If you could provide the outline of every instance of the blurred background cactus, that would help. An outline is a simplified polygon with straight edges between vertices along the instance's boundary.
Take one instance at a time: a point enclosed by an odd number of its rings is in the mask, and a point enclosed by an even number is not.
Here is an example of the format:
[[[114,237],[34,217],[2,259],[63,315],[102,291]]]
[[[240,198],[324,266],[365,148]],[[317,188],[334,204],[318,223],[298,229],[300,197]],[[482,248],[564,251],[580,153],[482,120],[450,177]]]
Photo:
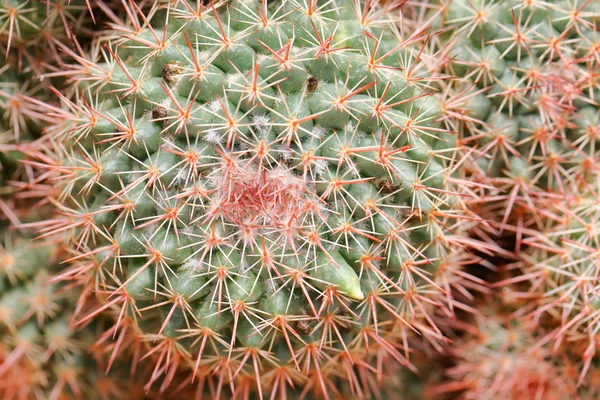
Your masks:
[[[519,305],[502,319],[512,341],[522,337],[518,344],[504,340],[505,345],[489,341],[503,329],[493,329],[497,333],[483,333],[498,323],[499,311],[486,312],[485,319],[476,320],[473,333],[483,337],[477,341],[472,334],[460,340],[465,343],[449,350],[456,364],[448,373],[459,382],[448,383],[446,388],[465,389],[464,398],[596,398],[598,389],[595,378],[598,323],[596,310],[599,242],[597,234],[599,186],[597,137],[600,132],[598,106],[599,62],[598,20],[600,13],[597,2],[583,1],[531,2],[530,1],[449,1],[425,13],[435,16],[433,25],[445,31],[436,45],[449,56],[439,70],[455,79],[445,81],[443,104],[445,127],[462,133],[460,143],[473,151],[465,162],[471,179],[481,183],[474,201],[466,201],[472,210],[488,221],[473,231],[484,237],[496,237],[503,248],[514,251],[514,256],[495,261],[496,273],[483,275],[499,298],[516,297]],[[486,298],[477,309],[489,309],[490,299]],[[517,334],[525,328],[528,335]]]
[[[0,245],[0,334],[2,338],[0,349],[0,398],[7,399],[104,399],[129,398],[129,394],[135,395],[135,383],[129,379],[129,367],[119,374],[106,375],[106,366],[102,358],[102,351],[93,347],[96,337],[101,330],[102,322],[84,327],[72,325],[71,316],[79,309],[78,296],[67,286],[52,277],[61,270],[58,264],[61,256],[55,252],[59,247],[52,243],[32,243],[31,238],[2,228],[2,239]],[[123,366],[119,365],[113,370],[122,370]]]

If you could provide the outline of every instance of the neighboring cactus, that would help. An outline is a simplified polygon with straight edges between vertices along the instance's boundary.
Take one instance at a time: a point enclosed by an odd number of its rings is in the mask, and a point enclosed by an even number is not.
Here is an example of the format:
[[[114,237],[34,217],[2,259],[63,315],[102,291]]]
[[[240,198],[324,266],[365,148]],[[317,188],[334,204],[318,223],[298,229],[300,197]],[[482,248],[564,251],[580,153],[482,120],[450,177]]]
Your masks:
[[[31,239],[2,228],[2,236],[0,240],[0,335],[0,399],[103,399],[102,390],[108,390],[109,398],[118,398],[116,382],[104,375],[103,366],[97,363],[93,353],[88,350],[96,337],[93,327],[80,331],[70,323],[70,318],[76,308],[77,296],[61,284],[49,281],[58,268],[56,248],[52,243],[32,243]],[[126,381],[120,384],[125,392]]]
[[[490,197],[490,201],[502,202],[505,207],[499,229],[515,230],[514,224],[528,224],[522,219],[533,207],[537,198],[576,192],[580,177],[592,183],[597,175],[595,141],[598,135],[598,100],[600,40],[596,32],[596,21],[600,16],[600,10],[596,2],[580,1],[559,1],[554,4],[513,0],[506,2],[457,0],[448,3],[440,15],[438,23],[455,29],[446,50],[449,56],[445,72],[458,77],[445,92],[447,98],[442,103],[448,128],[464,133],[461,143],[475,148],[475,169],[480,167],[480,174],[504,191]],[[527,211],[519,211],[522,204]]]
[[[528,307],[523,298],[516,297],[511,300],[512,304],[499,305],[489,298],[484,304],[479,304],[478,309],[483,312],[467,325],[466,331],[448,351],[453,365],[447,369],[445,382],[430,387],[429,394],[439,399],[486,399],[490,400],[511,399],[541,399],[558,400],[568,398],[579,398],[592,399],[585,393],[579,393],[583,397],[578,397],[576,373],[566,356],[570,349],[566,345],[558,351],[552,349],[545,338],[546,332],[529,318],[515,318],[513,313],[520,307]],[[508,289],[502,293],[505,300],[511,297]]]
[[[494,284],[499,287],[512,283],[527,282],[531,284],[524,294],[540,294],[522,313],[525,317],[536,321],[550,314],[559,325],[548,329],[548,338],[558,346],[565,341],[585,342],[586,351],[581,354],[584,363],[574,363],[580,370],[579,384],[583,384],[586,373],[593,375],[599,328],[596,307],[598,288],[598,237],[600,181],[599,156],[600,114],[598,110],[600,75],[600,40],[597,23],[600,18],[599,2],[579,1],[537,2],[523,1],[476,1],[457,0],[446,2],[431,14],[438,26],[448,28],[438,45],[448,56],[439,70],[456,78],[450,85],[446,80],[442,105],[446,127],[461,133],[461,145],[474,148],[471,162],[465,162],[473,180],[482,183],[473,202],[468,202],[474,212],[491,221],[480,226],[482,236],[499,235],[522,259],[507,267],[514,275]],[[499,398],[511,396],[499,394]]]
[[[81,305],[93,297],[105,303],[92,312],[77,312],[78,322],[87,322],[99,316],[113,316],[115,324],[103,334],[98,345],[111,341],[111,357],[122,353],[153,360],[154,371],[145,388],[195,390],[213,395],[280,393],[368,396],[379,389],[390,361],[414,369],[410,361],[415,331],[433,344],[444,340],[431,315],[439,311],[451,316],[455,307],[453,273],[474,260],[464,249],[475,243],[484,252],[496,247],[464,236],[470,217],[463,216],[463,183],[456,171],[456,137],[435,121],[442,115],[421,60],[427,39],[425,26],[406,35],[396,24],[397,4],[371,1],[302,2],[290,1],[263,2],[246,0],[207,4],[186,0],[153,6],[146,16],[133,1],[127,7],[131,27],[114,25],[97,43],[93,55],[64,72],[80,95],[73,101],[62,95],[63,111],[51,110],[58,122],[47,127],[55,147],[39,158],[63,189],[56,200],[62,215],[43,225],[43,236],[65,233],[72,239],[72,265],[57,276],[83,286]]]
[[[597,295],[600,288],[598,281],[600,244],[598,235],[600,224],[600,201],[598,195],[598,189],[584,183],[578,193],[571,193],[565,200],[559,201],[536,202],[537,207],[544,207],[543,211],[536,211],[539,217],[545,219],[545,224],[539,231],[527,232],[527,236],[523,241],[524,250],[520,253],[522,260],[509,266],[511,270],[519,269],[521,273],[498,283],[497,287],[514,282],[528,282],[532,285],[527,291],[544,293],[543,298],[526,314],[529,318],[540,319],[546,314],[552,315],[558,322],[556,327],[549,336],[558,346],[562,343],[585,348],[577,358],[579,371],[578,384],[582,384],[587,374],[598,374],[597,354],[600,341],[600,314]]]
[[[52,86],[63,87],[64,75],[61,65],[74,57],[78,57],[92,37],[93,31],[89,29],[96,18],[119,20],[103,1],[99,0],[92,3],[76,0],[58,0],[30,1],[0,0],[0,80],[0,197],[0,220],[6,217],[15,225],[19,224],[18,214],[24,207],[14,205],[28,197],[41,197],[42,193],[49,194],[52,190],[51,185],[38,185],[38,177],[30,164],[22,163],[29,152],[38,150],[46,146],[44,135],[45,126],[57,119],[47,112],[54,105],[59,105]]]
[[[85,33],[90,34],[89,26],[85,26],[88,15],[87,11],[92,11],[92,7],[89,1],[83,0],[1,0],[0,5],[0,45],[5,55],[16,54],[26,60],[44,53],[45,59],[42,63],[59,62],[63,60],[58,47],[73,41],[75,35],[81,39]],[[107,7],[102,0],[93,0],[94,7],[98,6],[107,11]]]
[[[0,357],[0,398],[27,398],[42,397],[41,393],[46,393],[47,398],[55,398],[66,387],[71,386],[69,390],[74,394],[81,394],[81,377],[69,375],[75,372],[77,359],[82,350],[69,327],[69,317],[65,310],[68,301],[55,285],[46,285],[46,280],[50,279],[53,267],[52,246],[32,246],[30,241],[17,235],[4,233],[0,253],[2,295],[0,299],[0,333],[3,345]]]

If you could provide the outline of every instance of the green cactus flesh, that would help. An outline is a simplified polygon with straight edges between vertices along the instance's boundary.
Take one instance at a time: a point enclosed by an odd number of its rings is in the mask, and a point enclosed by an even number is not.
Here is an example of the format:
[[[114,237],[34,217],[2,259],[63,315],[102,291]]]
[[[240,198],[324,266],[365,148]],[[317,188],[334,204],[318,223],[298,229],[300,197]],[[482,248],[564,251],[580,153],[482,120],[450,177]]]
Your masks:
[[[65,118],[47,130],[58,145],[52,170],[60,174],[62,219],[46,232],[69,233],[76,256],[64,280],[78,276],[81,262],[94,264],[90,285],[105,295],[103,304],[85,318],[114,315],[116,335],[132,326],[127,335],[138,335],[156,362],[150,386],[164,375],[161,392],[174,380],[174,370],[184,368],[200,383],[214,379],[218,393],[247,389],[262,396],[264,391],[364,394],[370,387],[358,382],[358,376],[383,373],[382,359],[411,367],[409,342],[415,333],[434,341],[443,337],[428,314],[450,301],[439,271],[461,252],[460,227],[453,225],[462,208],[451,178],[456,139],[437,122],[440,112],[419,58],[427,37],[425,28],[405,36],[394,24],[395,8],[360,2],[262,2],[245,0],[207,5],[179,1],[146,15],[134,5],[131,9],[141,23],[110,32],[95,44],[99,58],[81,59],[70,76],[80,94],[74,104],[65,99]]]

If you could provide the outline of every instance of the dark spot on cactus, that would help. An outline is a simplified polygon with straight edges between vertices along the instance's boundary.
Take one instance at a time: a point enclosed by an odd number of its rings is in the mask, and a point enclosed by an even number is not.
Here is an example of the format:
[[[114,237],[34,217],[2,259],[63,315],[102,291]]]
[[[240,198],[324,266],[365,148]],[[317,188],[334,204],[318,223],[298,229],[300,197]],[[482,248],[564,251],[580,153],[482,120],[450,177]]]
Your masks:
[[[172,63],[171,64],[167,64],[163,66],[162,71],[162,78],[165,83],[169,86],[173,86],[176,82],[177,81],[176,77],[180,72],[181,74],[182,68],[176,64]]]
[[[309,335],[312,330],[311,323],[307,320],[302,319],[297,321],[296,326],[297,331],[304,335]]]
[[[164,129],[168,128],[169,122],[167,118],[168,114],[167,110],[163,107],[159,106],[157,106],[152,109],[152,120],[157,121],[155,122],[160,122]]]
[[[152,119],[155,120],[159,120],[167,117],[167,111],[164,107],[158,106],[156,106],[152,111]]]
[[[318,87],[318,80],[316,77],[312,76],[309,76],[306,82],[307,91],[310,92],[314,92]]]
[[[412,220],[417,219],[421,221],[422,221],[425,217],[426,219],[428,214],[426,210],[418,208],[402,208],[397,211],[397,213],[399,220]]]
[[[383,178],[382,179],[378,179],[374,182],[376,187],[383,193],[392,193],[398,191],[401,187],[401,185],[395,184],[391,181],[389,179]]]

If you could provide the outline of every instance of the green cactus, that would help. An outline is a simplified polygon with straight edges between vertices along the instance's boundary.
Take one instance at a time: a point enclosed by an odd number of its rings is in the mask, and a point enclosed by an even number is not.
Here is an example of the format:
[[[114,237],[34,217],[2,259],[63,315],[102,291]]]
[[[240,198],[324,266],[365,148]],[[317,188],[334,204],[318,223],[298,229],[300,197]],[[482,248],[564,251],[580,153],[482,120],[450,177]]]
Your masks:
[[[93,20],[93,15],[89,12],[85,1],[54,0],[40,1],[1,0],[0,5],[0,56],[4,62],[0,66],[0,168],[2,172],[2,182],[13,179],[18,180],[27,175],[25,179],[31,179],[32,172],[30,167],[27,172],[20,162],[24,157],[24,151],[19,146],[25,144],[29,144],[43,136],[44,127],[56,119],[48,115],[48,105],[57,103],[52,92],[52,86],[63,86],[64,75],[58,66],[77,54],[69,49],[73,46],[78,46],[80,50],[92,33],[87,27]],[[3,192],[10,188],[3,186]],[[98,4],[104,4],[101,0]]]
[[[119,398],[123,395],[114,389],[126,391],[129,383],[104,374],[101,358],[95,359],[95,353],[90,351],[95,339],[95,332],[99,326],[90,325],[84,329],[75,326],[70,320],[77,310],[77,295],[67,290],[63,284],[52,278],[60,269],[55,243],[32,243],[31,238],[8,230],[3,225],[0,245],[0,335],[1,339],[0,351],[0,397],[8,399],[16,398],[33,399],[79,399],[88,398],[92,399]]]
[[[61,57],[58,50],[61,45],[73,40],[76,34],[81,40],[85,34],[90,32],[87,27],[82,26],[88,16],[87,11],[92,11],[92,6],[87,0],[1,0],[0,5],[0,41],[4,54],[14,53],[26,58],[39,52],[45,54],[46,58],[43,62],[48,63],[48,56],[53,57],[55,61],[61,61]],[[94,2],[94,5],[106,6],[102,0]]]
[[[331,397],[350,393],[367,398],[376,388],[361,379],[382,379],[387,361],[412,368],[410,343],[421,337],[434,344],[444,338],[431,316],[439,309],[450,315],[459,304],[452,299],[453,271],[473,261],[464,248],[476,243],[486,252],[496,245],[468,239],[464,233],[470,225],[463,220],[463,182],[455,170],[456,136],[442,126],[440,105],[431,92],[431,78],[420,59],[427,40],[426,26],[406,34],[397,27],[398,4],[350,1],[266,2],[243,0],[205,4],[188,0],[152,7],[147,15],[132,1],[127,7],[130,25],[113,27],[96,42],[89,58],[80,58],[67,72],[79,96],[71,101],[64,95],[62,117],[45,128],[56,145],[41,158],[62,190],[55,201],[62,215],[44,226],[43,235],[67,234],[74,254],[71,268],[59,276],[104,295],[104,304],[80,318],[86,322],[98,317],[112,317],[116,323],[104,334],[126,338],[115,343],[114,354],[130,354],[127,343],[140,345],[155,371],[144,389],[186,388],[192,384],[216,397],[243,392],[262,398],[264,392]]]
[[[569,388],[584,398],[594,398],[594,377],[597,372],[596,353],[599,325],[595,306],[598,274],[597,252],[600,247],[598,236],[599,153],[597,143],[600,124],[598,101],[600,38],[597,33],[600,14],[597,2],[579,1],[534,2],[524,1],[451,1],[430,14],[439,26],[448,27],[444,41],[438,42],[449,56],[441,70],[457,78],[445,88],[442,106],[446,128],[461,132],[460,143],[473,149],[469,163],[471,178],[480,183],[478,194],[471,205],[473,212],[489,220],[489,225],[480,225],[482,236],[493,235],[502,239],[506,248],[512,248],[516,254],[500,269],[511,273],[494,285],[501,287],[519,283],[521,296],[534,299],[517,324],[524,324],[551,316],[554,325],[539,342],[554,342],[556,355],[546,354],[543,366],[553,375],[552,364],[567,360],[574,365],[580,377],[572,377],[568,384],[577,383],[578,388]],[[563,349],[557,350],[565,341],[586,349],[574,355]],[[515,398],[499,391],[496,398]],[[526,359],[519,359],[526,367],[531,362]],[[510,354],[502,353],[498,356],[511,358]],[[465,366],[457,366],[463,373]]]
[[[600,211],[597,139],[600,135],[599,4],[590,1],[460,0],[413,2],[376,0],[68,1],[0,0],[0,48],[7,61],[0,68],[0,227],[5,233],[0,243],[0,398],[195,398],[205,395],[215,398],[395,398],[400,392],[411,398],[460,393],[461,398],[595,398],[596,345],[600,322],[597,295]],[[430,354],[444,349],[455,366],[445,370],[450,382],[429,389],[445,365]],[[476,297],[492,293],[516,303],[488,309]],[[473,262],[492,271],[492,285],[462,269]],[[13,229],[37,228],[37,243]],[[98,9],[110,23],[90,29]],[[38,205],[50,203],[57,209],[38,213]]]
[[[476,307],[482,312],[473,321],[469,321],[468,328],[448,351],[452,364],[446,371],[443,383],[429,386],[429,394],[435,398],[494,399],[540,398],[549,399],[574,398],[595,398],[589,393],[578,389],[577,381],[572,374],[572,367],[566,359],[555,356],[556,349],[549,345],[544,336],[550,333],[548,329],[536,325],[532,319],[515,317],[519,314],[519,308],[529,308],[527,302],[517,296],[511,298],[511,290],[504,290],[504,301],[509,300],[512,304],[505,303],[501,305],[490,299]],[[575,346],[564,345],[563,352],[571,352]]]
[[[585,164],[595,151],[594,141],[598,115],[597,111],[598,91],[593,89],[597,84],[598,39],[595,35],[595,21],[600,15],[596,2],[572,1],[561,1],[554,4],[513,0],[506,2],[486,1],[474,2],[462,1],[451,1],[438,17],[446,25],[455,28],[449,51],[453,56],[447,71],[457,76],[456,89],[450,90],[445,109],[451,112],[446,119],[449,128],[465,131],[462,143],[475,147],[476,161],[488,177],[522,181],[529,191],[548,191],[566,193],[572,177],[589,175]],[[468,40],[463,36],[464,30],[470,33]],[[504,216],[508,217],[511,210],[509,206]],[[519,196],[533,195],[520,191]]]

